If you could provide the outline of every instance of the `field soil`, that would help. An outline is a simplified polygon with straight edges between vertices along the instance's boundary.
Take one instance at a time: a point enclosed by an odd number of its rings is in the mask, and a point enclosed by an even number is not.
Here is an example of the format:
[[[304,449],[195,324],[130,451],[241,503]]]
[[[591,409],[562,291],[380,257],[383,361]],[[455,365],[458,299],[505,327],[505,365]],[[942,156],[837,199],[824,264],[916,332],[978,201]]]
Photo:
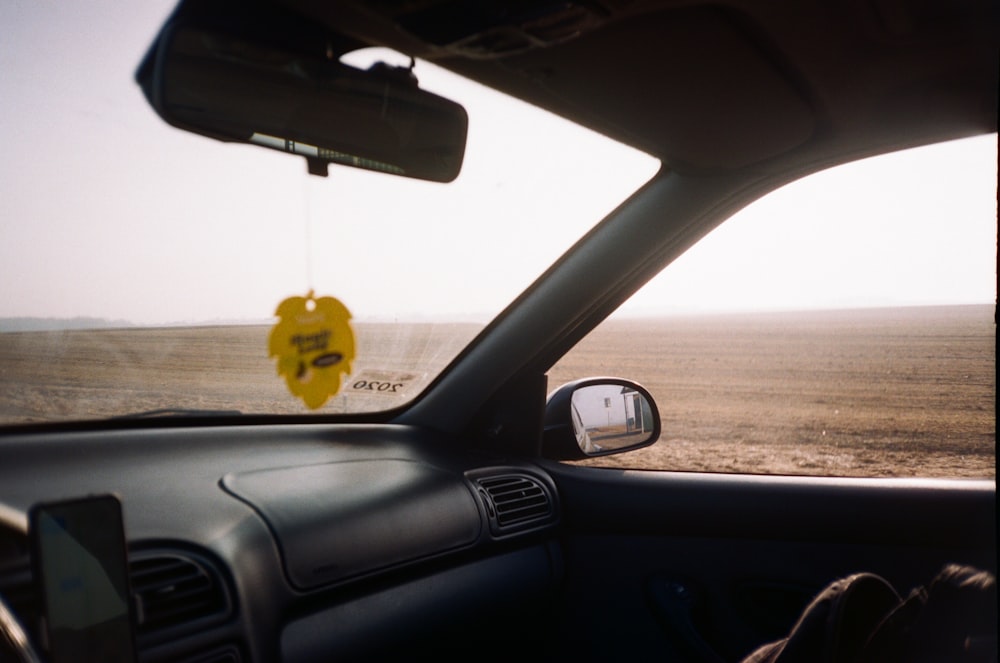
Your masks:
[[[166,408],[239,411],[243,413],[304,414],[311,413],[288,389],[267,349],[270,326],[237,326],[138,328],[0,333],[0,424],[93,419]],[[317,411],[327,414],[391,409],[412,399],[479,332],[479,324],[403,324],[355,323],[356,355],[350,375],[343,378],[341,392]],[[399,385],[393,392],[353,387],[363,381],[366,386],[376,381]]]
[[[633,378],[652,392],[661,412],[662,432],[658,443],[646,449],[584,462],[609,467],[805,475],[995,477],[996,382],[994,306],[956,306],[872,310],[677,317],[658,320],[609,320],[587,337],[548,373],[550,389],[572,379],[598,374]]]
[[[659,406],[663,429],[659,441],[649,448],[585,463],[623,468],[817,475],[995,477],[995,330],[992,305],[825,312],[727,315],[607,321],[549,371],[549,389],[576,378],[609,374],[634,379],[650,390]],[[267,353],[267,326],[55,331],[0,333],[0,424],[99,418],[161,408],[215,409],[300,415],[309,411],[289,393]],[[416,396],[477,332],[476,325],[400,325],[356,324],[358,356],[340,394],[319,411],[325,413],[368,411],[393,408]],[[390,394],[355,387],[374,381],[405,385]]]

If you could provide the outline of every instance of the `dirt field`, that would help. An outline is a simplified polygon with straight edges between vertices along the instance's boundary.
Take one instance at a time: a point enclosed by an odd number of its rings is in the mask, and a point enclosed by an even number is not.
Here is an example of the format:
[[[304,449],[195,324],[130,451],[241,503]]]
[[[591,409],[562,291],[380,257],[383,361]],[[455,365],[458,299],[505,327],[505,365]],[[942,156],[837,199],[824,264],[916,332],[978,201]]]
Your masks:
[[[619,467],[857,476],[995,476],[995,331],[992,306],[788,314],[765,314],[611,321],[592,334],[549,372],[549,388],[582,376],[614,375],[636,379],[651,391],[659,406],[664,429],[659,442],[648,449],[589,463]],[[207,327],[53,332],[0,333],[0,420],[5,423],[100,417],[166,407],[239,410],[245,412],[304,413],[306,409],[289,395],[266,353],[267,327]],[[472,325],[417,325],[411,338],[392,325],[357,324],[358,358],[341,394],[323,408],[323,412],[387,409],[410,399],[478,330]],[[395,396],[353,387],[380,379],[405,384]]]
[[[105,417],[164,408],[237,410],[246,413],[308,414],[309,410],[289,393],[266,349],[270,326],[206,327],[0,333],[0,422],[28,422]],[[351,376],[344,381],[341,394],[322,407],[324,413],[389,409],[412,398],[480,329],[475,325],[413,325],[408,328],[387,324],[354,324],[358,352]],[[351,389],[359,377],[373,377],[405,384],[393,394]]]
[[[995,330],[992,305],[858,311],[679,318],[657,321],[607,321],[549,372],[551,387],[584,375],[608,374],[634,378],[650,390],[660,409],[663,430],[659,442],[648,449],[588,462],[592,465],[706,471],[856,476],[995,476]]]

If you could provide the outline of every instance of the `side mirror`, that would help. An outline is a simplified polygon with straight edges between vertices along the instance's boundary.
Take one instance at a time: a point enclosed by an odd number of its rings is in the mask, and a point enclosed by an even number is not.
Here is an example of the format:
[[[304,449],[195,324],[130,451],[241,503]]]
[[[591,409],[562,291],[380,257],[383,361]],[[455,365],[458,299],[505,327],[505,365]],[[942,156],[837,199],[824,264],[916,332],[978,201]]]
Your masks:
[[[619,378],[588,378],[564,384],[548,396],[545,413],[542,452],[543,457],[559,460],[576,460],[625,452],[651,445],[658,439],[661,428],[659,413],[654,400],[647,390],[635,382]]]
[[[458,177],[464,158],[468,118],[463,106],[419,88],[412,69],[378,64],[364,71],[339,62],[340,55],[362,46],[280,8],[234,0],[214,0],[207,2],[183,2],[165,26],[135,75],[153,109],[171,126],[224,141],[254,144],[306,157],[310,173],[326,176],[328,164],[333,163],[431,181],[448,182]]]

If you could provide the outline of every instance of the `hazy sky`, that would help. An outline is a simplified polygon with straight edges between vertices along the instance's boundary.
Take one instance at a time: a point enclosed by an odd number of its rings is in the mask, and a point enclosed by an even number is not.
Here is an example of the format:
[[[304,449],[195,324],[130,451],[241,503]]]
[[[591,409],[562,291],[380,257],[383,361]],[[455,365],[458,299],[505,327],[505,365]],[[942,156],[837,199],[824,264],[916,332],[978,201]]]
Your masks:
[[[484,320],[501,309],[580,236],[658,169],[655,160],[548,116],[539,117],[518,104],[496,106],[496,95],[467,84],[459,97],[469,110],[471,127],[466,165],[457,183],[438,186],[332,166],[329,179],[307,177],[303,160],[258,148],[227,145],[174,130],[154,116],[132,79],[134,69],[173,2],[9,0],[0,4],[0,124],[6,156],[0,164],[0,316],[101,317],[145,323],[268,318],[281,298],[309,290],[342,298],[358,318],[466,317]],[[745,210],[675,263],[625,307],[626,311],[713,310],[994,301],[996,138],[986,137],[934,148],[916,166],[900,154],[807,179]],[[422,65],[416,70],[422,84],[438,91],[454,78]],[[795,251],[775,251],[795,241]],[[893,185],[888,173],[905,175]]]
[[[994,303],[996,295],[996,217],[997,154],[995,134],[886,155],[814,174],[770,194],[736,214],[678,259],[634,297],[624,308],[638,312],[657,311],[668,301],[671,308],[694,311],[863,307],[962,303]]]

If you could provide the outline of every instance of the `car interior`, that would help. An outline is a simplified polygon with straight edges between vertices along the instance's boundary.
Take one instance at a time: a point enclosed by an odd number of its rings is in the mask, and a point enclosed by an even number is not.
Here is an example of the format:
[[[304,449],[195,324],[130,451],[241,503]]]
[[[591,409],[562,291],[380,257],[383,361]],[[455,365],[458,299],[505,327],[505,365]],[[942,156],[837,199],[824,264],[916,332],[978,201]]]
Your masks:
[[[662,162],[655,176],[573,244],[407,404],[378,412],[218,415],[208,412],[13,424],[0,429],[0,615],[2,660],[77,660],[99,640],[77,640],[61,650],[49,630],[62,613],[42,587],[44,536],[48,504],[90,496],[113,496],[124,525],[118,544],[112,527],[89,526],[125,569],[127,620],[109,639],[133,642],[105,660],[223,662],[529,657],[557,660],[739,661],[761,645],[785,636],[813,597],[833,580],[861,571],[880,575],[904,594],[953,562],[997,573],[995,479],[814,477],[607,469],[571,462],[655,444],[665,408],[630,376],[592,377],[562,386],[546,380],[550,368],[639,288],[734,213],[767,193],[813,172],[878,154],[996,132],[1000,9],[990,1],[858,0],[834,4],[815,0],[573,0],[560,2],[403,0],[182,0],[134,69],[136,90],[168,125],[211,139],[281,150],[287,160],[305,160],[302,179],[353,166],[437,182],[452,181],[472,154],[465,131],[477,119],[460,105],[419,88],[406,67],[339,68],[335,84],[321,79],[343,54],[379,46],[428,62],[650,154]],[[582,394],[625,400],[630,413],[628,437],[603,441],[587,435]],[[417,137],[397,149],[384,141],[385,99],[398,103]],[[311,113],[294,107],[306,95]]]

